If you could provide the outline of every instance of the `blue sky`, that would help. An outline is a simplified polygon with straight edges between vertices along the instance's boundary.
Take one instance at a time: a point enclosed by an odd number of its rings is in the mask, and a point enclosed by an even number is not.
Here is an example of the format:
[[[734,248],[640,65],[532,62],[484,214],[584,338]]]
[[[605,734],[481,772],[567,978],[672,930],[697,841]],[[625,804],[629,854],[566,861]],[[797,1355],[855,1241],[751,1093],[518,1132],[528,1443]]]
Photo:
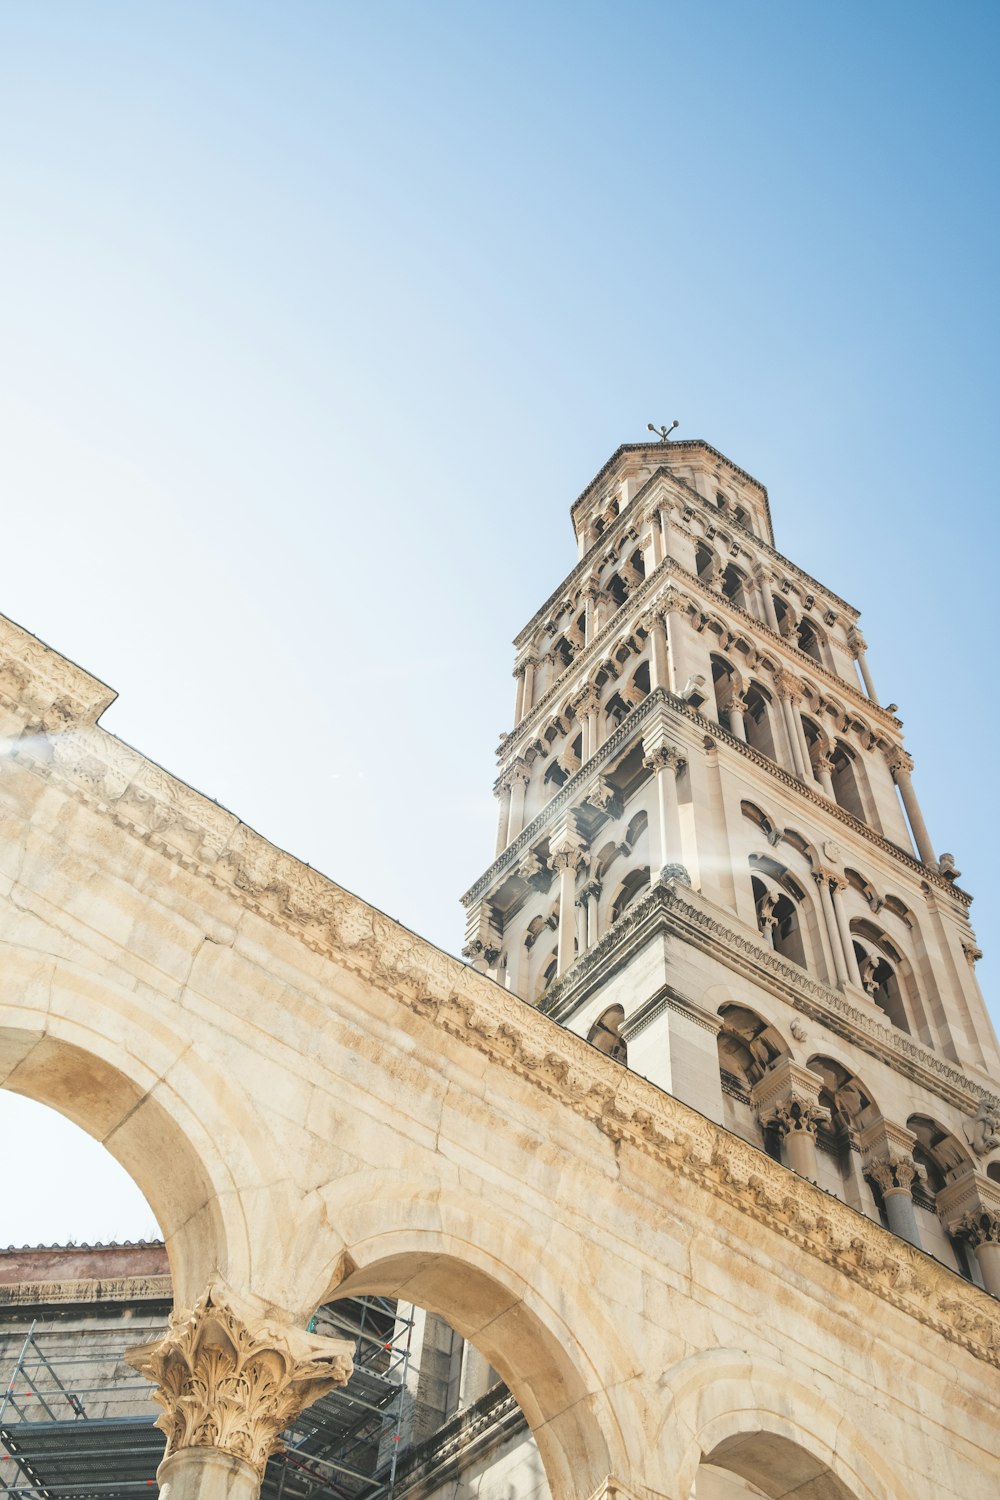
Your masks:
[[[990,755],[999,714],[989,666],[996,566],[997,212],[995,72],[1000,13],[994,5],[713,3],[696,5],[78,4],[0,4],[0,472],[6,504],[2,610],[120,691],[104,724],[298,855],[448,949],[461,945],[460,894],[488,862],[494,844],[493,749],[513,710],[510,639],[574,562],[567,507],[614,447],[675,416],[769,485],[779,548],[860,608],[879,693],[900,706],[934,843],[954,852],[975,902],[984,989],[995,995],[997,796]],[[8,1240],[141,1232],[116,1187],[38,1191],[37,1155],[31,1181],[5,1196]],[[71,1141],[56,1129],[52,1150],[75,1163]]]

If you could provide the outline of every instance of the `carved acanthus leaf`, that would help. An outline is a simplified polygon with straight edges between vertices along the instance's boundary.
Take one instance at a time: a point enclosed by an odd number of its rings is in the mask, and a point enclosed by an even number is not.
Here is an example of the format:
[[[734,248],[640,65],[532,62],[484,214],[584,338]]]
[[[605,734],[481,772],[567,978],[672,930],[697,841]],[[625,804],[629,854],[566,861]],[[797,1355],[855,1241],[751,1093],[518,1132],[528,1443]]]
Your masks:
[[[328,1390],[346,1385],[352,1370],[352,1344],[291,1329],[281,1329],[266,1320],[246,1321],[236,1312],[224,1291],[217,1287],[208,1291],[190,1311],[175,1313],[164,1338],[126,1352],[128,1363],[158,1385],[153,1397],[165,1410],[156,1423],[167,1437],[167,1455],[191,1447],[216,1447],[250,1464],[262,1478],[269,1455],[281,1451],[280,1434],[300,1412]]]

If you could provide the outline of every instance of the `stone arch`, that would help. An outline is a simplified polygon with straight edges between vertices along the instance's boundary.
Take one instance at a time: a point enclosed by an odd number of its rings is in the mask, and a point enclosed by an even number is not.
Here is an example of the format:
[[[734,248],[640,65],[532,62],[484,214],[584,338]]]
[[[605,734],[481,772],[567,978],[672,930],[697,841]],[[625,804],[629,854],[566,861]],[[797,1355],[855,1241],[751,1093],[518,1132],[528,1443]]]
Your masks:
[[[0,966],[0,1086],[54,1109],[101,1143],[131,1177],[145,1197],[164,1235],[177,1306],[191,1306],[210,1284],[221,1279],[239,1292],[250,1288],[252,1262],[257,1282],[262,1280],[261,1247],[251,1247],[240,1194],[273,1184],[275,1223],[292,1208],[284,1202],[279,1155],[246,1097],[205,1061],[195,1057],[190,1037],[177,1031],[116,982],[64,960],[40,962],[38,954],[4,944]],[[276,1304],[286,1279],[280,1270],[274,1286]],[[279,1267],[284,1250],[275,1246],[274,1260]]]
[[[412,1301],[441,1317],[478,1348],[510,1388],[533,1432],[554,1500],[572,1500],[594,1493],[608,1473],[629,1473],[629,1455],[642,1452],[641,1415],[605,1395],[628,1368],[629,1348],[581,1283],[578,1292],[566,1283],[563,1258],[516,1216],[431,1178],[411,1178],[401,1192],[398,1173],[366,1173],[339,1180],[324,1197],[325,1215],[343,1246],[333,1267],[317,1265],[313,1296],[317,1304],[342,1296],[377,1295]],[[590,1351],[611,1364],[598,1369]]]
[[[829,1401],[816,1389],[814,1373],[806,1370],[799,1381],[784,1367],[764,1357],[751,1357],[739,1350],[713,1349],[689,1357],[663,1377],[664,1399],[671,1402],[657,1439],[661,1465],[673,1464],[677,1495],[689,1496],[702,1462],[724,1460],[731,1473],[747,1467],[753,1438],[774,1440],[779,1453],[806,1455],[813,1461],[815,1479],[826,1483],[793,1491],[804,1500],[908,1500],[908,1493],[877,1448],[849,1420],[839,1402]],[[763,1493],[781,1496],[782,1490],[772,1487]]]

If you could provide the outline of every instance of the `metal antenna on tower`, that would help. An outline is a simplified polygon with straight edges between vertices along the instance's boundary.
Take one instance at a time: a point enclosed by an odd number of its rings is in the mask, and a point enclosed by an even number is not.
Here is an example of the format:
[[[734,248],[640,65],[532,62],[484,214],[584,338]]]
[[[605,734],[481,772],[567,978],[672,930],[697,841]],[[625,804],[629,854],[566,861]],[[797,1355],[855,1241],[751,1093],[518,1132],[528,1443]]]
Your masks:
[[[651,432],[656,433],[659,437],[661,442],[668,442],[671,432],[679,426],[679,421],[675,418],[669,427],[662,425],[658,427],[651,423],[647,423],[647,429]]]

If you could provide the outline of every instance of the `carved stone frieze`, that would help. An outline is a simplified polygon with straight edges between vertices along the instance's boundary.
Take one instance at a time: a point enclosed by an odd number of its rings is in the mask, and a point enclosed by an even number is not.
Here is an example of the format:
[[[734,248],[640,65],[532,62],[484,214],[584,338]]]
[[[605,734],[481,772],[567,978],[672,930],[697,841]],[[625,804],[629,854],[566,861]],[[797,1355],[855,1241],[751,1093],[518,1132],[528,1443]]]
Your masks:
[[[244,1320],[219,1288],[213,1288],[189,1311],[174,1314],[164,1338],[128,1351],[125,1357],[133,1367],[157,1385],[154,1398],[165,1410],[156,1423],[167,1437],[166,1457],[184,1448],[215,1447],[250,1464],[261,1477],[270,1454],[281,1451],[280,1434],[300,1412],[327,1391],[347,1384],[352,1368],[352,1344],[275,1326],[265,1320]]]

